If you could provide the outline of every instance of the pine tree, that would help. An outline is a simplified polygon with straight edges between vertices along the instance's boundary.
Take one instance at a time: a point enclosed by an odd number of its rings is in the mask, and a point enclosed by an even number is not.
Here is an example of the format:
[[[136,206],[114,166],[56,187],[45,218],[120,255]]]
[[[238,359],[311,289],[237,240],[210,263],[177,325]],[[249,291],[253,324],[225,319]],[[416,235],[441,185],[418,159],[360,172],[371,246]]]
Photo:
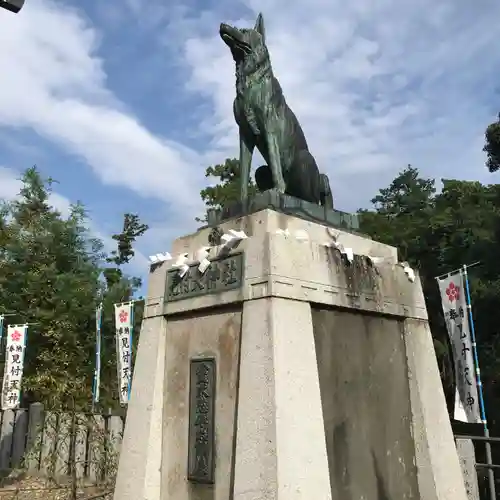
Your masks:
[[[218,164],[214,166],[210,166],[206,169],[205,176],[217,178],[219,182],[213,186],[209,186],[201,191],[200,195],[207,208],[221,209],[227,205],[239,201],[240,191],[240,169],[239,160],[227,158],[223,164]],[[257,193],[257,187],[251,178],[249,178],[248,193],[250,197]],[[200,222],[206,222],[207,219],[206,214],[204,218],[195,218]]]
[[[22,188],[16,200],[0,203],[0,313],[9,313],[6,319],[9,324],[29,323],[28,337],[23,384],[25,402],[39,401],[52,408],[76,404],[79,408],[89,408],[95,360],[95,309],[101,301],[104,306],[102,350],[101,399],[106,408],[117,402],[114,315],[113,303],[130,301],[140,285],[140,279],[123,276],[120,266],[130,260],[134,254],[132,246],[136,238],[147,230],[136,215],[125,214],[123,232],[113,236],[119,247],[109,258],[104,254],[102,242],[91,235],[88,229],[88,221],[83,204],[71,205],[69,216],[65,217],[50,205],[49,200],[54,180],[44,179],[34,166],[22,176]],[[142,303],[136,306],[136,339],[142,315]],[[110,271],[109,264],[115,264],[115,280],[105,279],[105,271]]]

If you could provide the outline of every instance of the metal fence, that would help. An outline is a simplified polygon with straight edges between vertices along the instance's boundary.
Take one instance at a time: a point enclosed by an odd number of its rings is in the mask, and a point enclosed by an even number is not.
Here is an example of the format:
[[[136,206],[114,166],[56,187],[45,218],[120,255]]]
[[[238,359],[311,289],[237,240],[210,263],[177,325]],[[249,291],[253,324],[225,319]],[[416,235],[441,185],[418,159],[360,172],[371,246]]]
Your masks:
[[[119,416],[65,412],[46,411],[42,404],[34,403],[27,409],[0,411],[0,473],[5,477],[9,471],[16,469],[25,469],[38,475],[57,478],[72,475],[75,479],[89,481],[96,484],[114,476],[118,461],[124,424],[123,417]]]

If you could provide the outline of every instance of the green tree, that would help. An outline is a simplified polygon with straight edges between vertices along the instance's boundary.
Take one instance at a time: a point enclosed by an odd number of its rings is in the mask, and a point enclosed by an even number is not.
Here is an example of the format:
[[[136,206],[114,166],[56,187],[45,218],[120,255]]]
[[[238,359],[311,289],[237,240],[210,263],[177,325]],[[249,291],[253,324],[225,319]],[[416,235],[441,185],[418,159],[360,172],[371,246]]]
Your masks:
[[[433,307],[434,302],[439,304],[439,295],[435,287],[434,272],[436,268],[433,260],[437,257],[432,247],[428,247],[427,242],[430,236],[428,230],[429,219],[434,212],[435,200],[435,183],[433,179],[421,178],[417,169],[409,165],[400,172],[387,188],[380,189],[378,194],[370,201],[374,206],[374,210],[359,210],[361,231],[375,239],[398,248],[399,258],[404,261],[408,261],[412,267],[426,270],[420,275],[425,291],[431,291],[430,295],[426,292],[427,303],[430,317],[437,321],[439,328],[433,328],[434,343],[439,362],[442,380],[446,388],[449,404],[453,402],[453,373],[449,351],[446,331],[440,323],[441,317],[439,308]],[[432,264],[432,270],[427,267]]]
[[[134,299],[134,295],[137,290],[134,286],[141,280],[138,280],[134,284],[130,278],[122,278],[119,282],[114,284],[111,288],[106,288],[105,292],[102,298],[103,316],[102,314],[101,345],[101,376],[100,407],[104,409],[117,407],[119,399],[119,389],[117,381],[116,362],[115,325],[114,314],[115,316],[114,304],[130,301]],[[134,306],[134,322],[132,352],[132,363],[134,365],[137,346],[140,333],[140,329],[143,315],[144,301],[140,299],[135,301]]]
[[[7,318],[9,324],[29,323],[28,337],[23,384],[26,401],[40,401],[51,407],[66,406],[75,402],[77,407],[84,408],[90,404],[95,354],[95,308],[101,300],[105,305],[106,325],[103,332],[103,367],[101,396],[104,404],[112,404],[116,396],[113,391],[116,380],[114,333],[112,303],[130,300],[140,284],[139,280],[121,275],[118,281],[107,284],[102,272],[107,264],[102,242],[90,236],[85,208],[80,204],[71,206],[69,215],[65,217],[50,205],[49,200],[54,180],[44,179],[34,166],[24,173],[19,197],[13,201],[0,200],[0,313],[11,313]],[[136,217],[128,218],[130,223],[123,228],[131,243],[145,230]],[[123,244],[111,258],[116,257],[115,264],[119,265],[129,259],[133,250]],[[115,238],[119,244],[125,239]]]
[[[112,287],[115,284],[119,283],[123,276],[120,266],[129,262],[134,257],[135,253],[133,246],[137,238],[143,235],[149,229],[148,225],[141,223],[138,214],[125,213],[122,232],[117,234],[112,235],[112,239],[117,241],[117,250],[113,250],[110,256],[105,260],[109,263],[115,264],[117,267],[107,267],[103,272],[108,287]],[[133,285],[136,289],[140,287],[140,282],[134,281]]]
[[[481,262],[481,265],[471,269],[469,275],[474,316],[478,340],[478,347],[482,371],[486,388],[492,398],[496,380],[500,377],[498,362],[500,354],[497,349],[500,335],[495,318],[500,305],[500,265],[495,257],[500,244],[500,185],[485,186],[480,183],[454,180],[443,180],[443,190],[436,199],[435,215],[430,219],[429,230],[433,235],[434,243],[439,249],[439,274],[449,271],[474,262]],[[490,356],[491,352],[497,352],[497,362]],[[496,397],[500,398],[500,388],[496,388]]]
[[[408,261],[414,265],[418,265],[422,257],[427,256],[427,248],[424,256],[420,255],[422,248],[421,241],[429,217],[433,210],[435,190],[434,180],[419,178],[419,170],[409,165],[399,173],[388,188],[380,189],[379,193],[370,201],[374,206],[375,210],[359,210],[362,231],[378,240],[398,248],[401,260]]]
[[[240,189],[240,169],[239,160],[232,158],[227,158],[224,163],[213,166],[209,166],[206,170],[205,177],[210,177],[218,179],[218,183],[201,190],[200,195],[205,204],[208,209],[222,209],[225,205],[239,201]],[[250,197],[257,193],[257,188],[252,178],[250,178],[248,192]],[[202,218],[195,218],[199,222],[207,222],[207,214]]]
[[[93,339],[89,334],[92,330],[92,317],[99,286],[99,263],[102,257],[102,244],[90,237],[85,226],[86,215],[82,205],[78,204],[71,207],[69,216],[65,218],[48,203],[53,181],[49,179],[44,181],[35,167],[28,170],[22,178],[23,186],[18,199],[9,203],[4,202],[4,212],[0,261],[0,304],[3,310],[15,315],[8,317],[9,323],[30,323],[23,385],[33,399],[67,404],[74,396],[79,403],[90,397],[87,390],[92,371],[89,355],[92,349]]]
[[[101,355],[101,378],[103,382],[101,390],[101,407],[106,408],[116,405],[119,398],[116,370],[116,356],[115,337],[114,304],[133,300],[136,292],[141,286],[141,279],[134,277],[125,277],[121,266],[128,263],[135,254],[133,246],[137,238],[145,233],[149,227],[141,222],[137,214],[125,213],[122,232],[111,237],[117,242],[117,247],[105,261],[109,264],[115,264],[115,266],[107,267],[103,270],[106,285],[103,291],[102,305],[103,307]],[[134,364],[144,307],[144,302],[141,298],[134,302],[134,321],[132,351],[132,361]]]
[[[500,305],[500,264],[495,257],[500,246],[500,185],[485,186],[480,183],[444,179],[441,193],[435,194],[433,180],[420,178],[416,169],[409,167],[398,175],[388,188],[380,190],[379,195],[373,199],[374,209],[360,211],[361,230],[380,241],[402,248],[401,257],[419,270],[427,306],[430,324],[440,362],[443,381],[451,410],[453,398],[453,373],[440,297],[435,277],[477,261],[483,264],[470,270],[470,282],[480,361],[490,421],[494,425],[500,425],[500,388],[496,382],[500,377],[500,333],[497,326],[496,318]]]
[[[486,129],[485,134],[485,143],[483,151],[487,153],[487,157],[486,166],[490,172],[494,172],[500,169],[500,113],[496,122],[492,122]]]

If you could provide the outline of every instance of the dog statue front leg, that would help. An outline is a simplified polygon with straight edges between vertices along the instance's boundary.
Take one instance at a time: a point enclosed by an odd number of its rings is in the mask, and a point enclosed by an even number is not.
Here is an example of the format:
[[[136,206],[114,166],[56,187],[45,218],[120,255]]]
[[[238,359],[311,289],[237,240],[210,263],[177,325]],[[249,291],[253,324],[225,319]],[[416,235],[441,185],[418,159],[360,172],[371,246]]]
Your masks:
[[[244,209],[246,210],[248,206],[248,187],[250,176],[251,163],[253,152],[255,145],[252,140],[247,137],[240,131],[240,200]]]
[[[280,154],[277,142],[277,137],[271,132],[267,132],[267,140],[269,159],[269,166],[271,170],[273,180],[274,188],[279,194],[284,194],[286,189],[286,185],[284,180],[282,167],[280,158]]]

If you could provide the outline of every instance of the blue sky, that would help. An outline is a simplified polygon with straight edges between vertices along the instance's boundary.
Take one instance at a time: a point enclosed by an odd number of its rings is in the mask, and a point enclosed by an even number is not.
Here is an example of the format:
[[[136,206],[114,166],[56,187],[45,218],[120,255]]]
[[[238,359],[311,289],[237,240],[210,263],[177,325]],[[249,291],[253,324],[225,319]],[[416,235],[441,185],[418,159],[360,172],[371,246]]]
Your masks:
[[[36,163],[45,175],[58,179],[53,204],[65,211],[70,202],[82,200],[92,217],[92,230],[110,244],[108,236],[119,229],[123,212],[136,212],[152,228],[139,243],[139,252],[129,271],[142,276],[147,275],[146,255],[169,250],[173,238],[196,230],[194,217],[204,212],[198,193],[206,184],[205,167],[238,154],[237,130],[231,113],[234,94],[234,69],[230,53],[217,34],[220,21],[252,26],[258,11],[263,11],[272,62],[288,101],[297,114],[321,169],[329,173],[337,209],[351,211],[369,205],[369,200],[409,162],[420,169],[423,175],[497,182],[499,178],[486,172],[482,150],[485,126],[500,112],[499,86],[500,54],[497,34],[500,4],[497,0],[483,0],[477,3],[455,0],[402,2],[397,0],[308,0],[204,0],[124,0],[120,2],[53,0],[27,0],[19,15],[0,10],[0,199],[16,196],[20,171]]]

